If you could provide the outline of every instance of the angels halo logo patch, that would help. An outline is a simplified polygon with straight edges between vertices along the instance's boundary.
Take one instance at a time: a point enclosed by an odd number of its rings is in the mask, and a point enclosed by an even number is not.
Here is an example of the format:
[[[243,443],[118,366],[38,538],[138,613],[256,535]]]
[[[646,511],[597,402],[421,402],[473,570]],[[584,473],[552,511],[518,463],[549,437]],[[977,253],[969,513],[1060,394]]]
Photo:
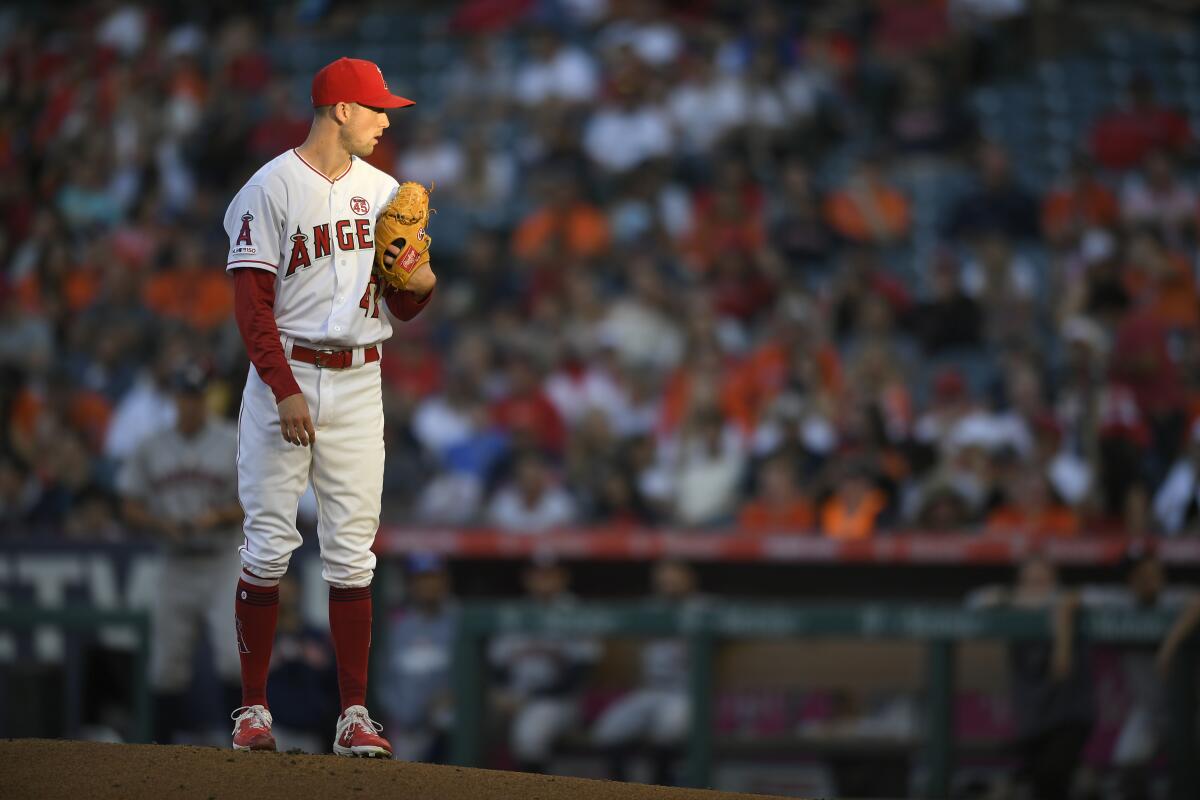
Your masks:
[[[370,206],[367,200],[360,196],[353,196],[350,201],[350,207],[353,213],[357,215],[364,215],[369,212]]]

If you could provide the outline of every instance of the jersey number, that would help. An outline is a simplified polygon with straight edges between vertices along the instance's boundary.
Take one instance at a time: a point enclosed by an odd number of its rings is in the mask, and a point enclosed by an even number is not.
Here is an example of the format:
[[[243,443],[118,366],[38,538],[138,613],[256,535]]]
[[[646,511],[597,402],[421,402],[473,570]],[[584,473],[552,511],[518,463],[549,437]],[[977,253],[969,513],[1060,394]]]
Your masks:
[[[379,318],[380,312],[380,301],[381,289],[378,276],[372,275],[369,281],[363,296],[358,306],[364,310],[364,316],[371,318]]]

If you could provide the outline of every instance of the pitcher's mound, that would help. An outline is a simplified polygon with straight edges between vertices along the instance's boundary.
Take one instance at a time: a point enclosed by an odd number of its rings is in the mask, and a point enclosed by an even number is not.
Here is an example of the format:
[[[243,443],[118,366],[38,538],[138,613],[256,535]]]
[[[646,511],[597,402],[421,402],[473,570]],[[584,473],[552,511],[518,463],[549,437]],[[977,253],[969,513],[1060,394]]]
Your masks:
[[[330,755],[294,755],[283,753],[250,753],[189,746],[123,745],[76,741],[0,739],[0,798],[37,798],[151,800],[194,798],[213,800],[301,800],[311,798],[426,800],[608,800],[729,800],[766,796],[661,787],[571,778],[377,760],[340,758]]]

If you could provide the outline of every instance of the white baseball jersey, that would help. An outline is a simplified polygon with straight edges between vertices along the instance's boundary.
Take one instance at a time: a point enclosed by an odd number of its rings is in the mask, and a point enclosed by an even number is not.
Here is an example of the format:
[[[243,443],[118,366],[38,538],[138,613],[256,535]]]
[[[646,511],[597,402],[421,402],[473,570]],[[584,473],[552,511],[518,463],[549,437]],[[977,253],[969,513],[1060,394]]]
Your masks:
[[[344,172],[331,181],[291,149],[266,164],[255,173],[230,203],[223,221],[230,240],[227,270],[252,266],[276,273],[275,317],[280,334],[327,348],[347,348],[373,345],[388,339],[393,331],[387,313],[381,313],[380,285],[372,273],[375,250],[373,227],[378,213],[388,205],[398,188],[397,180],[354,156]]]

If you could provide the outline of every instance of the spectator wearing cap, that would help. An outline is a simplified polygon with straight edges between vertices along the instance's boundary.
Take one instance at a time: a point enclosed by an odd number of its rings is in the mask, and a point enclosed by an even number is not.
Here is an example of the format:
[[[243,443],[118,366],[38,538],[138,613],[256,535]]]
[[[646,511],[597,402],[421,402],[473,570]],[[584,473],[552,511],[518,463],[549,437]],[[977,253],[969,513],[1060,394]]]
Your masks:
[[[405,603],[392,616],[388,627],[386,671],[389,676],[381,693],[382,704],[390,720],[388,730],[393,732],[392,740],[397,749],[397,757],[404,760],[447,763],[449,731],[453,721],[453,700],[451,692],[451,672],[453,651],[460,610],[453,596],[448,570],[439,556],[416,552],[408,558]]]
[[[919,443],[939,451],[948,446],[951,435],[961,421],[969,416],[976,406],[965,378],[961,371],[953,368],[944,368],[935,375],[932,384],[932,400],[927,410],[918,418],[914,427],[914,438]]]

